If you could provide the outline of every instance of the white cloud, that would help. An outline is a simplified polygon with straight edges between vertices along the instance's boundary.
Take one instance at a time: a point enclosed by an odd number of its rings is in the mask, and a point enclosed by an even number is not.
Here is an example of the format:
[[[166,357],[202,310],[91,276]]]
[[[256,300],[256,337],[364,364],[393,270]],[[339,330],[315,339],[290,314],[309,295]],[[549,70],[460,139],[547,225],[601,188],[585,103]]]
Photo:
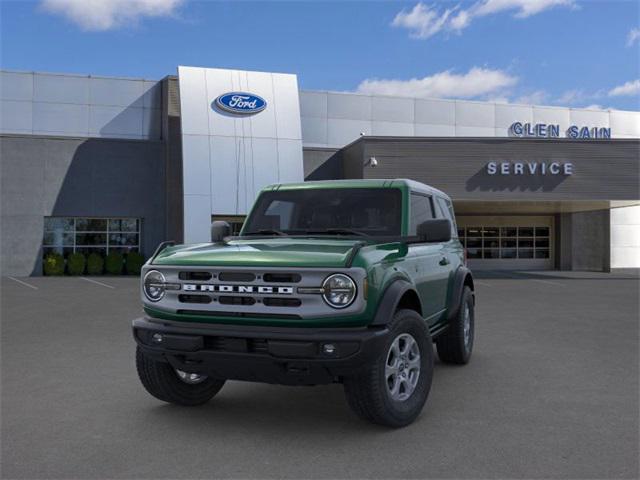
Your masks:
[[[507,11],[513,11],[516,18],[525,18],[558,6],[577,8],[575,0],[479,0],[465,10],[458,5],[444,10],[433,6],[429,7],[421,2],[417,3],[411,10],[401,10],[395,17],[391,25],[409,30],[411,37],[424,39],[432,36],[441,31],[459,32],[468,27],[475,18],[491,15]]]
[[[408,11],[404,9],[397,14],[392,22],[392,26],[405,28],[409,30],[411,37],[424,39],[432,36],[440,31],[446,24],[452,11],[450,8],[441,13],[432,8],[427,7],[421,3],[417,3],[412,10]]]
[[[440,72],[430,76],[406,80],[388,79],[367,79],[360,83],[357,89],[358,93],[426,98],[440,98],[444,97],[455,98],[471,98],[489,95],[497,95],[501,91],[516,84],[519,79],[500,70],[495,70],[484,68],[474,67],[464,74],[458,74],[447,71]]]
[[[524,104],[529,105],[539,105],[543,104],[548,103],[549,96],[547,92],[543,90],[537,90],[530,93],[521,95],[517,98],[514,103]]]
[[[43,11],[63,16],[84,30],[95,31],[103,31],[135,23],[144,17],[162,17],[173,16],[185,0],[42,0],[41,4]]]
[[[634,45],[634,43],[640,39],[640,28],[634,28],[629,31],[629,32],[627,36],[627,46],[630,47]]]
[[[640,95],[640,79],[636,79],[638,80],[629,81],[625,83],[610,90],[608,93],[609,96],[627,96]]]
[[[606,108],[601,105],[597,104],[593,104],[583,107],[584,109],[595,110],[606,110]]]

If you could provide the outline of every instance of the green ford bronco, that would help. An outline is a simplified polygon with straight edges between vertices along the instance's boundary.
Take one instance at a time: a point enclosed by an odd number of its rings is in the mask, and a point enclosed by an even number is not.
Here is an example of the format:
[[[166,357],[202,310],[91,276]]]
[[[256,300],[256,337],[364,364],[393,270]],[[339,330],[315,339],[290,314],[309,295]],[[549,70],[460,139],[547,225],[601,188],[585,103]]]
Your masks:
[[[443,363],[466,364],[472,352],[474,331],[474,285],[457,233],[451,200],[442,192],[411,180],[399,180],[350,180],[271,185],[260,193],[239,235],[233,237],[226,222],[212,222],[210,243],[191,245],[162,244],[142,269],[142,299],[146,316],[133,321],[138,375],[147,392],[161,400],[180,405],[200,405],[211,399],[228,379],[292,385],[343,383],[349,405],[362,418],[395,428],[409,424],[420,414],[431,387],[434,364],[433,342]]]

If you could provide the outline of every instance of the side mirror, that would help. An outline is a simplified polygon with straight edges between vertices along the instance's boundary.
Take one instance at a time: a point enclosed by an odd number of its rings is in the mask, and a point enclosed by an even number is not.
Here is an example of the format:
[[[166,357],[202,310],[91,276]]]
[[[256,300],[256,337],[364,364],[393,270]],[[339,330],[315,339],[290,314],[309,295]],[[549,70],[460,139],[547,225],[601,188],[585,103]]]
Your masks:
[[[211,241],[214,243],[222,243],[224,238],[231,234],[231,228],[228,222],[224,221],[213,221],[211,225]]]
[[[431,242],[436,243],[443,242],[447,242],[451,240],[451,222],[447,219],[434,219],[430,220],[427,220],[417,226],[417,234],[422,242]]]

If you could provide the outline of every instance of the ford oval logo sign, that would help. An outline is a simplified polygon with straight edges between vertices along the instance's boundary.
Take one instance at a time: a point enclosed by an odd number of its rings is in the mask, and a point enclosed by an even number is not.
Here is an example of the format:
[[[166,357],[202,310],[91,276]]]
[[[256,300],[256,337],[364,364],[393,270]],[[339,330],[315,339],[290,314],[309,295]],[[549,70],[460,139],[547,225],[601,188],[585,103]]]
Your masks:
[[[244,92],[231,92],[218,96],[214,102],[215,106],[229,113],[244,115],[248,115],[257,113],[265,109],[267,104],[265,100],[259,96]]]

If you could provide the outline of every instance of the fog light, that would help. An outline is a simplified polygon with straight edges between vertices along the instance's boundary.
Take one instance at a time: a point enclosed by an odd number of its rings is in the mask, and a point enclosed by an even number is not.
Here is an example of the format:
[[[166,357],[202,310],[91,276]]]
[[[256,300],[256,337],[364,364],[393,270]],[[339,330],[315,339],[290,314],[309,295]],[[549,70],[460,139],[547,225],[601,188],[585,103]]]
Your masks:
[[[333,354],[336,352],[336,348],[334,344],[324,344],[323,347],[323,352],[326,354],[332,355]]]
[[[162,343],[163,340],[163,336],[161,334],[157,333],[155,333],[152,337],[152,341],[155,343]]]

